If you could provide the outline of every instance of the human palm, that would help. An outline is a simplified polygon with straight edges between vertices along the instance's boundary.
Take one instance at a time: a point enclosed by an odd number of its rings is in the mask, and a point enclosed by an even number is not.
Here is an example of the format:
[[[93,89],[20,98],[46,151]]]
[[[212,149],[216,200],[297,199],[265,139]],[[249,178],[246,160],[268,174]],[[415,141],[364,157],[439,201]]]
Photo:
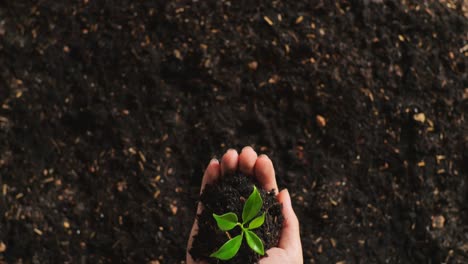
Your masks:
[[[277,194],[277,199],[282,205],[282,211],[284,220],[279,242],[278,247],[271,248],[265,252],[268,255],[260,260],[260,264],[285,264],[289,263],[294,264],[299,264],[303,263],[302,250],[298,219],[293,210],[291,200],[289,193],[286,189],[278,193],[278,189],[276,181],[274,168],[271,160],[265,155],[257,156],[257,153],[250,147],[244,147],[239,155],[236,150],[230,149],[225,153],[220,163],[215,159],[211,160],[205,171],[202,181],[200,193],[206,184],[213,183],[218,177],[222,177],[230,172],[239,170],[245,175],[255,177],[263,189],[268,190],[274,189]],[[196,217],[189,237],[186,256],[187,264],[201,264],[205,263],[204,261],[196,262],[188,252],[192,245],[193,241],[193,236],[197,234],[198,230],[198,225]],[[203,204],[199,202],[197,210],[197,214],[201,213],[203,209]]]

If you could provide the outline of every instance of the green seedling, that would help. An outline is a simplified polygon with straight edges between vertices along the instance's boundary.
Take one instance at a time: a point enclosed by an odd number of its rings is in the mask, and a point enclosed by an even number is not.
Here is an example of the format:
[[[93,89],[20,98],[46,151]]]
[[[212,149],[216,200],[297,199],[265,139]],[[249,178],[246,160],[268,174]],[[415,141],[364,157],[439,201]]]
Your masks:
[[[265,220],[265,213],[259,216],[257,216],[261,209],[263,202],[259,192],[255,186],[254,187],[253,191],[250,195],[244,205],[242,215],[242,223],[238,221],[238,217],[235,213],[231,212],[221,215],[213,214],[213,216],[216,221],[218,226],[221,230],[226,232],[233,229],[238,225],[241,229],[241,234],[231,238],[216,251],[209,256],[223,260],[229,260],[235,256],[240,248],[244,236],[245,236],[248,246],[255,252],[260,255],[264,255],[264,246],[262,240],[251,230],[253,230],[262,226]]]

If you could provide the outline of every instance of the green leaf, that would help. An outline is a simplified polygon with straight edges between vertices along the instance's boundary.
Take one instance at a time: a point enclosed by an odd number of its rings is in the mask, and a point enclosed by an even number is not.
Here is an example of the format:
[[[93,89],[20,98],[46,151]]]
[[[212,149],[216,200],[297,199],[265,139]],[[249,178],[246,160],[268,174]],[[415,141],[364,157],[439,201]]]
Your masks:
[[[254,232],[248,230],[244,233],[246,234],[246,239],[248,244],[251,249],[260,255],[264,255],[264,246],[262,241],[261,240]]]
[[[224,260],[228,260],[235,256],[237,253],[241,245],[243,237],[243,233],[241,233],[241,234],[229,240],[215,252],[210,255],[210,257],[218,258],[219,259]]]
[[[235,214],[231,212],[221,215],[213,214],[213,216],[215,219],[219,228],[223,231],[228,231],[234,228],[236,225],[238,221],[236,214]]]
[[[260,194],[255,186],[254,185],[254,189],[244,205],[242,216],[243,224],[247,223],[249,221],[257,215],[261,208],[263,202],[261,197]]]
[[[264,223],[265,219],[265,211],[262,215],[257,217],[251,221],[248,227],[249,230],[251,230],[259,227]]]

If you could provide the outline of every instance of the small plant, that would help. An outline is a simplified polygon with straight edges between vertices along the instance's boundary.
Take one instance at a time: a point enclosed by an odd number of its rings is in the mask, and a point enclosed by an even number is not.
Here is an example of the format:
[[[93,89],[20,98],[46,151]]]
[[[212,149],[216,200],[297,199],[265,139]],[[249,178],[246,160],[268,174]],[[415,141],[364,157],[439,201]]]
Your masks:
[[[256,217],[261,209],[263,202],[259,192],[255,186],[254,187],[253,191],[250,195],[244,205],[242,215],[242,223],[238,222],[238,218],[235,213],[231,212],[221,215],[213,214],[213,216],[216,221],[219,228],[223,231],[227,231],[231,230],[237,226],[241,227],[241,234],[231,238],[215,252],[209,256],[223,260],[229,260],[235,256],[240,248],[244,236],[245,236],[247,243],[251,249],[260,255],[264,255],[264,246],[262,241],[252,230],[261,227],[265,220],[265,213],[257,217]]]

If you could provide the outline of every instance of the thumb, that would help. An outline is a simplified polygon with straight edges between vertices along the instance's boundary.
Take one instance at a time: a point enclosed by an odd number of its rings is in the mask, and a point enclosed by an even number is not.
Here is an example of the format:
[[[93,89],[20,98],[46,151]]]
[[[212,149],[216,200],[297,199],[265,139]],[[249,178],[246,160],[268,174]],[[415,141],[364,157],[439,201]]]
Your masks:
[[[282,231],[279,243],[279,247],[285,250],[290,253],[299,254],[302,256],[302,249],[300,237],[299,221],[292,207],[291,199],[288,190],[284,188],[278,195],[278,200],[282,205],[282,213],[284,218]]]

